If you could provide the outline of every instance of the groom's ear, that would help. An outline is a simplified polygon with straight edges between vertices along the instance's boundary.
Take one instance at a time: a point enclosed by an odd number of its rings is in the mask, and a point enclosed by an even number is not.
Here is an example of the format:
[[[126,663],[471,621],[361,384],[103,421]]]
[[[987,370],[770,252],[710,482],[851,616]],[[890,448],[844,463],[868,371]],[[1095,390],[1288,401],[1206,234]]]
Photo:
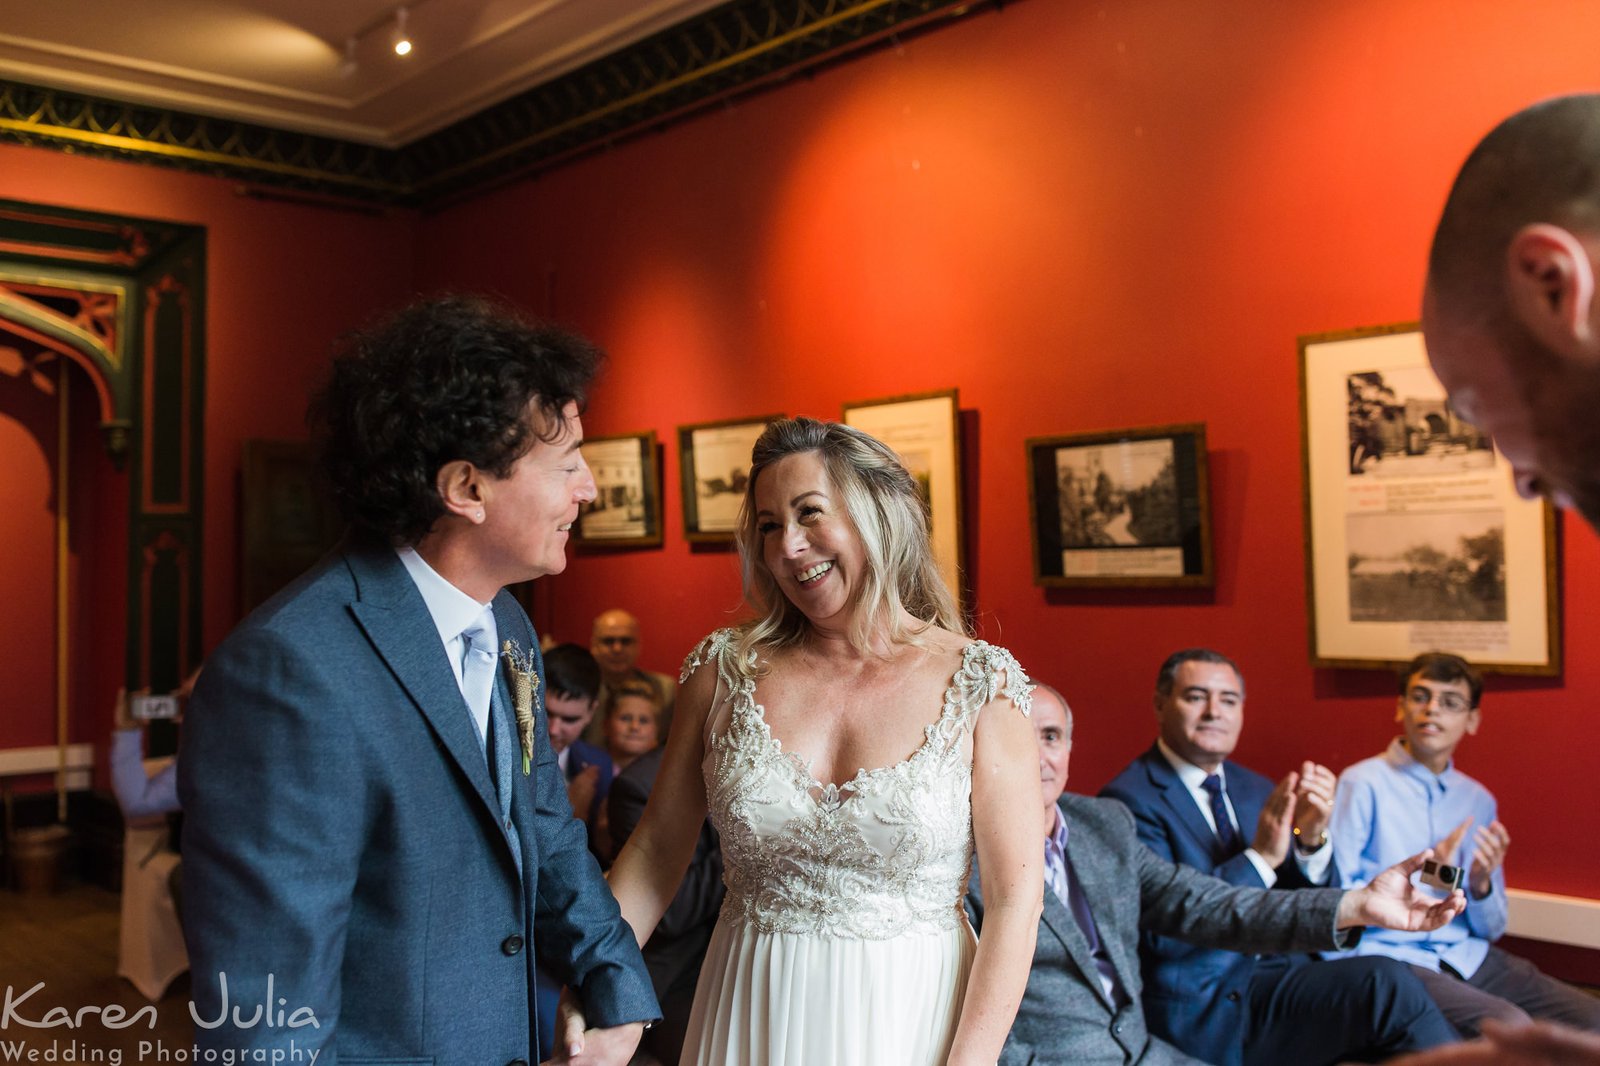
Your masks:
[[[475,522],[482,520],[484,507],[483,474],[474,464],[464,460],[455,460],[441,466],[436,475],[436,489],[447,512]]]

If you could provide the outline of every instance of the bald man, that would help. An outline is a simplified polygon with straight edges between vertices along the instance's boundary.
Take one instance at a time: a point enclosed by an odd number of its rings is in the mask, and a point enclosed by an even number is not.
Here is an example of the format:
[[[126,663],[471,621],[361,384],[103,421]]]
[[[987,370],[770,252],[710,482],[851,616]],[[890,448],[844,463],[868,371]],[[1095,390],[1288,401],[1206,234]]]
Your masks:
[[[1487,135],[1464,163],[1448,199],[1433,242],[1423,308],[1423,330],[1429,357],[1457,412],[1491,437],[1514,467],[1517,490],[1527,498],[1542,496],[1581,513],[1591,526],[1600,529],[1600,346],[1600,298],[1595,290],[1600,249],[1600,94],[1552,99],[1511,116]]]
[[[670,676],[640,668],[638,662],[642,646],[639,620],[625,609],[613,608],[602,612],[594,619],[590,649],[601,669],[600,705],[605,706],[609,692],[629,680],[642,680],[656,688],[662,695],[660,734],[664,743],[669,728],[676,683]],[[604,744],[603,722],[594,721],[585,735],[585,739],[596,744]]]

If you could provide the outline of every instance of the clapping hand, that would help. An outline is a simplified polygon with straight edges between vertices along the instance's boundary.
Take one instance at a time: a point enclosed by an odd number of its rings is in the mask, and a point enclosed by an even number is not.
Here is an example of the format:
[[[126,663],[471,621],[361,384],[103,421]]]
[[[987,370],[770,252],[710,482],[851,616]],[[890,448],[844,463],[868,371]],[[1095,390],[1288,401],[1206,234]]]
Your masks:
[[[1291,845],[1296,801],[1296,792],[1301,778],[1297,772],[1290,772],[1277,785],[1264,803],[1251,846],[1265,861],[1269,867],[1276,868],[1286,860]]]
[[[1309,846],[1318,846],[1324,840],[1331,815],[1337,783],[1337,776],[1326,767],[1307,760],[1300,769],[1295,794],[1293,827],[1300,841]]]
[[[581,1004],[569,986],[562,990],[557,1010],[556,1035],[552,1057],[540,1066],[567,1064],[574,1066],[626,1066],[636,1050],[644,1029],[643,1022],[634,1022],[608,1028],[587,1028]]]
[[[1510,842],[1509,832],[1501,822],[1497,820],[1488,825],[1479,828],[1474,835],[1475,848],[1468,877],[1474,899],[1482,899],[1488,896],[1492,890],[1492,874],[1503,864]]]
[[[1430,848],[1382,872],[1367,885],[1347,892],[1340,901],[1337,924],[1339,928],[1378,926],[1401,931],[1426,932],[1443,927],[1464,910],[1466,903],[1464,894],[1458,890],[1439,900],[1417,890],[1409,880],[1435,852]]]

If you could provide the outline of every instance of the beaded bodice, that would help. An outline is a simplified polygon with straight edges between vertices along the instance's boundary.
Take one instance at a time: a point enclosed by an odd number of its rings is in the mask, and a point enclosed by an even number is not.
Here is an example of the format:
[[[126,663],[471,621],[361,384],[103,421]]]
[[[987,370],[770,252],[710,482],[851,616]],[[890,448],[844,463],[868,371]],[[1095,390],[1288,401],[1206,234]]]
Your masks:
[[[968,645],[944,696],[943,707],[915,752],[894,766],[861,770],[844,785],[818,783],[804,762],[772,736],[755,696],[755,679],[734,664],[736,633],[722,629],[703,640],[684,664],[684,678],[705,662],[717,665],[717,698],[708,718],[703,769],[711,818],[721,837],[727,895],[723,913],[766,931],[875,939],[957,926],[973,850],[971,807],[972,755],[971,733],[980,709],[1002,692],[1026,714],[1030,707],[1030,683],[1009,652],[980,641]]]

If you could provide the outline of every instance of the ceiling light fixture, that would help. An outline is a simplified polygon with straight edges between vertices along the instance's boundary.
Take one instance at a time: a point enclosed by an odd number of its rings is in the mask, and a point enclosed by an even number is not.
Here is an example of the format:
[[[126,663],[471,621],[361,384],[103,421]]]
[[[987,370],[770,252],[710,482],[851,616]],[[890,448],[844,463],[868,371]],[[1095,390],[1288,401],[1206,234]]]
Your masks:
[[[338,66],[337,71],[340,77],[347,78],[353,77],[357,72],[359,68],[356,52],[358,41],[356,36],[346,37],[343,56]]]
[[[407,31],[408,12],[406,6],[400,6],[395,12],[395,29],[393,43],[393,49],[396,54],[403,57],[409,55],[412,51],[413,46]]]

